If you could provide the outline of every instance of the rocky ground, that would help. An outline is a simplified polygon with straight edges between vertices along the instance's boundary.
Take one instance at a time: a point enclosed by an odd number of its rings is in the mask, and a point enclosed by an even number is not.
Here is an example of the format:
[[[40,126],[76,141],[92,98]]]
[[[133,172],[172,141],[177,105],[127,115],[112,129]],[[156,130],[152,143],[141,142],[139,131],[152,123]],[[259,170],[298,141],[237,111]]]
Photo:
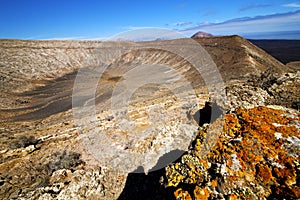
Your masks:
[[[82,143],[82,138],[88,135],[91,142],[94,136],[89,128],[83,129],[74,121],[72,110],[72,92],[76,70],[84,64],[89,65],[99,64],[99,58],[95,57],[95,48],[101,49],[102,42],[32,41],[1,41],[0,50],[1,84],[0,137],[0,198],[5,199],[185,199],[300,199],[299,189],[300,115],[299,111],[300,93],[300,72],[295,68],[285,66],[263,51],[242,38],[235,36],[226,38],[213,37],[197,39],[207,51],[215,62],[225,82],[224,87],[227,98],[208,105],[212,105],[223,111],[224,115],[209,125],[203,119],[211,116],[210,107],[202,108],[211,96],[205,87],[201,78],[196,80],[195,72],[187,70],[190,66],[187,61],[172,54],[156,50],[133,51],[114,61],[101,81],[102,87],[97,88],[96,103],[98,107],[95,120],[88,122],[112,138],[116,144],[115,149],[121,148],[121,151],[114,150],[114,154],[122,151],[142,153],[165,146],[160,141],[168,142],[184,136],[183,132],[178,131],[178,124],[193,121],[185,149],[180,148],[182,156],[165,167],[146,173],[128,173],[128,171],[116,170],[117,166],[130,163],[123,155],[117,155],[124,160],[114,167],[96,159],[94,154],[107,158],[111,153],[88,151]],[[149,127],[151,123],[160,128],[154,137],[145,138],[137,143],[121,144],[120,136],[132,139],[130,133],[122,132],[118,126],[120,118],[114,118],[109,108],[111,90],[121,80],[120,76],[128,70],[129,65],[139,59],[143,63],[167,64],[179,71],[191,82],[198,94],[197,99],[198,107],[186,104],[187,112],[184,120],[177,112],[182,108],[168,89],[148,84],[135,92],[129,110],[128,115],[137,127],[136,132]],[[160,152],[154,160],[150,162],[149,169],[163,159],[164,155],[169,156],[167,152]],[[159,112],[167,121],[162,124],[158,116],[156,121],[149,121],[149,115],[153,116]],[[200,119],[194,115],[200,109]],[[105,47],[112,47],[113,43],[107,43]],[[182,91],[185,97],[190,97]],[[83,102],[88,104],[89,99]]]
[[[212,148],[208,154],[203,154],[202,152],[206,145],[205,140],[208,136],[208,129],[213,128],[218,125],[218,121],[209,126],[201,127],[193,144],[187,154],[183,155],[181,159],[166,168],[167,184],[169,186],[174,187],[174,196],[178,199],[269,199],[296,199],[300,197],[299,178],[299,146],[299,112],[281,107],[263,106],[238,109],[225,115],[225,123],[223,130],[219,135],[217,144]]]

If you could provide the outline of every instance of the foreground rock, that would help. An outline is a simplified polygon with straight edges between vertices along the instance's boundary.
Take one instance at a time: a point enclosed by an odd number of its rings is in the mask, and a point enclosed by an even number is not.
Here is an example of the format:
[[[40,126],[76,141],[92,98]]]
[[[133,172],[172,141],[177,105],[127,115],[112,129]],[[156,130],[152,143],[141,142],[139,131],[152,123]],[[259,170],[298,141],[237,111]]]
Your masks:
[[[190,151],[186,154],[176,163],[166,168],[167,184],[170,187],[174,187],[174,196],[177,199],[220,199],[224,198],[235,199],[283,199],[281,198],[295,199],[300,198],[299,178],[300,168],[299,158],[300,154],[300,113],[294,110],[288,110],[281,107],[257,107],[249,109],[239,109],[225,116],[224,130],[220,134],[216,144],[211,149],[207,155],[203,155],[202,151],[209,145],[203,142],[207,136],[207,130],[215,126],[219,126],[218,122],[200,129]]]
[[[299,161],[300,155],[300,115],[299,111],[278,106],[260,106],[252,108],[240,108],[227,114],[210,125],[206,124],[200,128],[188,151],[173,164],[161,170],[151,172],[147,175],[143,174],[129,174],[117,172],[104,166],[91,165],[90,161],[74,151],[77,146],[73,149],[70,147],[76,144],[76,133],[40,137],[37,141],[29,138],[22,143],[16,143],[16,149],[1,151],[1,188],[0,192],[1,198],[36,199],[130,199],[228,199],[280,199],[284,198],[295,199],[300,197],[299,179],[300,167]],[[221,126],[224,130],[220,132],[213,132]],[[50,130],[57,128],[49,126]],[[65,127],[71,127],[67,123]],[[63,144],[67,142],[69,147]]]

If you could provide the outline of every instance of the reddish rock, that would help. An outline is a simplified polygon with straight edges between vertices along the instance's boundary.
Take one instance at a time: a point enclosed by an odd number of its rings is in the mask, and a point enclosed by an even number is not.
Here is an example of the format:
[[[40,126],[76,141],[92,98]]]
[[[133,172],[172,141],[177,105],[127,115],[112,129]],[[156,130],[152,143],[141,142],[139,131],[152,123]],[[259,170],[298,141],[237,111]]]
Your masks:
[[[192,39],[197,38],[204,38],[213,37],[213,35],[212,34],[200,31],[196,33],[190,38],[194,38]]]

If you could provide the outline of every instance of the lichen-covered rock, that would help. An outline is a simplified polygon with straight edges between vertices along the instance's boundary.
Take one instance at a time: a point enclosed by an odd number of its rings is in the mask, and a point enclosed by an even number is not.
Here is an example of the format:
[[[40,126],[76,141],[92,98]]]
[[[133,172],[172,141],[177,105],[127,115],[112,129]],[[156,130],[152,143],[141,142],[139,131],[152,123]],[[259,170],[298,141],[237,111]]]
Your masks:
[[[174,196],[178,199],[219,199],[223,198],[234,199],[247,199],[286,198],[295,199],[300,198],[299,166],[300,154],[300,113],[294,110],[290,110],[279,107],[265,107],[261,106],[249,109],[241,108],[233,112],[226,115],[223,130],[216,143],[206,155],[201,154],[201,149],[205,148],[204,138],[206,137],[208,126],[204,128],[200,128],[196,139],[188,153],[182,156],[181,160],[166,168],[167,184],[171,187],[175,187]],[[220,122],[216,121],[211,127]]]

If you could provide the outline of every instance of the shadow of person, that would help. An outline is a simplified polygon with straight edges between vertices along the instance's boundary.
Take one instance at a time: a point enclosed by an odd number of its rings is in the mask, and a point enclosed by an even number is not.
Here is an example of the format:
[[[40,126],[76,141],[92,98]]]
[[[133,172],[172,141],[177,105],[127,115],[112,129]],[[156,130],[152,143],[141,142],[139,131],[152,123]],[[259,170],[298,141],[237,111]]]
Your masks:
[[[125,186],[121,194],[117,200],[157,200],[155,199],[162,200],[175,200],[173,193],[175,188],[165,187],[163,183],[166,179],[166,175],[165,167],[169,164],[178,160],[185,152],[181,150],[176,149],[167,153],[160,157],[156,165],[151,169],[150,169],[148,174],[144,174],[144,167],[140,166],[132,172],[128,174]]]
[[[218,103],[212,102],[205,102],[205,104],[204,108],[201,109],[196,112],[193,116],[194,120],[198,123],[199,126],[203,126],[206,123],[212,123],[219,117],[223,114],[223,110],[216,104]]]

